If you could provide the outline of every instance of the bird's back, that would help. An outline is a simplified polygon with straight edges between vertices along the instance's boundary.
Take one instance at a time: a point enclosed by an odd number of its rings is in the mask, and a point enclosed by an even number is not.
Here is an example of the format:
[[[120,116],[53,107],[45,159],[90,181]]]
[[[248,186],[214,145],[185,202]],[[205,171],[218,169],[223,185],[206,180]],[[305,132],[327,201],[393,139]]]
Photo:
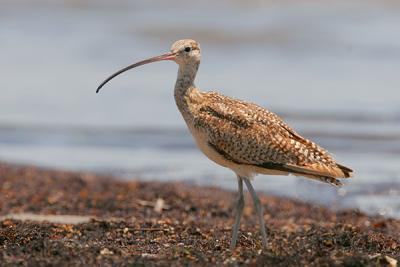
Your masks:
[[[217,155],[207,155],[213,151],[229,163],[229,168],[242,170],[247,168],[248,172],[269,174],[271,173],[286,174],[290,173],[324,181],[337,185],[341,183],[335,178],[346,178],[351,176],[352,170],[337,163],[328,152],[313,142],[301,136],[280,119],[277,115],[255,104],[233,99],[214,92],[208,92],[202,93],[194,89],[194,101],[189,101],[189,108],[191,115],[191,127],[196,139],[196,134],[202,137],[198,144],[203,147],[203,152],[212,159],[222,165],[226,165],[214,159]],[[204,146],[207,146],[206,152]]]

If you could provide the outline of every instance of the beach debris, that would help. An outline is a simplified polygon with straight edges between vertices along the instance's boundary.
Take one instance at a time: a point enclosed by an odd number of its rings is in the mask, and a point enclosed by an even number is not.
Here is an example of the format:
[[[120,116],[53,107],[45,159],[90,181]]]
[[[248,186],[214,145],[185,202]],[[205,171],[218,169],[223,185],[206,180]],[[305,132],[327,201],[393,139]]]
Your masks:
[[[161,213],[164,207],[165,203],[165,201],[161,198],[157,198],[157,199],[154,206],[154,211],[158,213]]]
[[[398,219],[369,216],[359,211],[333,211],[323,207],[285,198],[268,197],[266,202],[272,223],[268,229],[269,237],[269,248],[265,251],[259,239],[258,227],[252,223],[244,221],[241,225],[245,231],[240,233],[236,251],[229,250],[230,231],[229,214],[233,210],[230,201],[234,196],[232,192],[219,189],[178,183],[136,182],[132,190],[126,190],[131,183],[100,177],[92,183],[85,182],[74,173],[56,172],[38,169],[35,174],[30,167],[30,178],[22,174],[25,168],[10,166],[4,174],[0,162],[0,207],[2,219],[0,223],[0,265],[14,266],[22,263],[27,257],[37,265],[45,265],[51,262],[62,262],[64,266],[121,266],[134,265],[151,266],[220,266],[225,263],[234,266],[378,266],[399,266],[400,223]],[[49,221],[47,216],[62,216],[73,214],[92,217],[88,222],[69,224]],[[153,210],[159,196],[172,208],[159,214]],[[49,205],[47,196],[56,192],[63,189],[63,195],[56,205]],[[20,214],[29,211],[45,217],[45,221],[32,220],[33,216],[7,216],[7,214]],[[11,183],[12,192],[1,190],[1,181]],[[150,205],[140,205],[137,200],[150,200]],[[85,190],[91,193],[86,197],[75,194]],[[197,211],[187,210],[186,206],[197,207]],[[46,192],[41,192],[44,183]]]
[[[138,200],[137,201],[138,204],[142,206],[148,207],[152,207],[153,208],[155,212],[160,213],[164,210],[166,210],[170,209],[170,206],[166,204],[165,205],[165,200],[161,198],[158,198],[154,201]]]
[[[392,267],[397,267],[397,260],[393,258],[386,255],[382,255],[381,253],[378,253],[371,256],[370,255],[370,259],[374,259],[376,260],[378,264],[387,266]]]
[[[3,216],[0,216],[0,220],[11,219],[15,220],[28,221],[46,222],[64,224],[77,224],[90,222],[94,217],[93,216],[77,215],[70,215],[64,214],[66,215],[58,214],[37,214],[26,212],[23,212],[19,213],[13,213],[7,214]]]
[[[154,259],[159,258],[159,255],[155,254],[147,253],[143,253],[142,252],[141,257],[150,259]]]
[[[115,253],[107,248],[103,248],[100,252],[101,255],[112,255]]]
[[[386,260],[390,267],[396,267],[397,265],[397,260],[388,256],[385,256],[384,259]]]

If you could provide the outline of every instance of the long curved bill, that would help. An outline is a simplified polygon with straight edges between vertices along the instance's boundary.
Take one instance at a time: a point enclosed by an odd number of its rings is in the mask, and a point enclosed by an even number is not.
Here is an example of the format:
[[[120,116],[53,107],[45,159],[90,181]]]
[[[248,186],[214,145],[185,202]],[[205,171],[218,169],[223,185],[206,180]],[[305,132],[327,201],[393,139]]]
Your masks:
[[[175,53],[170,53],[172,52],[164,54],[154,57],[135,63],[124,68],[116,72],[103,81],[98,87],[96,91],[97,94],[103,86],[112,79],[122,73],[126,71],[136,67],[154,62],[166,60],[174,60],[175,58]]]

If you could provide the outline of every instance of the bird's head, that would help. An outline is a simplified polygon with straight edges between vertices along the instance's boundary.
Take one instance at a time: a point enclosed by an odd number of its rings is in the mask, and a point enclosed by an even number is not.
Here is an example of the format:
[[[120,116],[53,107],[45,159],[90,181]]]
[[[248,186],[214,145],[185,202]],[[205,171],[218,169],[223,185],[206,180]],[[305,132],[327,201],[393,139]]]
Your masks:
[[[172,46],[170,52],[154,57],[135,63],[124,68],[116,72],[110,76],[100,84],[96,91],[98,93],[101,88],[109,81],[120,74],[126,71],[139,66],[150,63],[159,61],[170,60],[175,61],[178,65],[182,66],[187,65],[198,65],[200,61],[201,54],[200,53],[200,45],[196,41],[189,39],[183,39],[175,42]]]
[[[174,43],[171,47],[171,53],[175,55],[174,60],[177,64],[181,65],[185,65],[198,64],[200,61],[201,56],[200,51],[200,47],[199,43],[193,40],[189,39],[182,39],[184,40],[179,40]]]

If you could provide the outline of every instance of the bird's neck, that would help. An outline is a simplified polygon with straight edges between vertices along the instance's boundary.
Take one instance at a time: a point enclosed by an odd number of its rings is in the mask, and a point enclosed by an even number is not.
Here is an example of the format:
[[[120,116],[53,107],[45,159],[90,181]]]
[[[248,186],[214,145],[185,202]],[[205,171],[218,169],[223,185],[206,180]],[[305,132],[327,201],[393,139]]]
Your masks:
[[[191,64],[181,65],[179,67],[177,80],[175,86],[174,95],[176,103],[178,107],[181,112],[185,111],[187,108],[189,95],[195,87],[194,82],[199,65],[199,63],[195,63]]]

